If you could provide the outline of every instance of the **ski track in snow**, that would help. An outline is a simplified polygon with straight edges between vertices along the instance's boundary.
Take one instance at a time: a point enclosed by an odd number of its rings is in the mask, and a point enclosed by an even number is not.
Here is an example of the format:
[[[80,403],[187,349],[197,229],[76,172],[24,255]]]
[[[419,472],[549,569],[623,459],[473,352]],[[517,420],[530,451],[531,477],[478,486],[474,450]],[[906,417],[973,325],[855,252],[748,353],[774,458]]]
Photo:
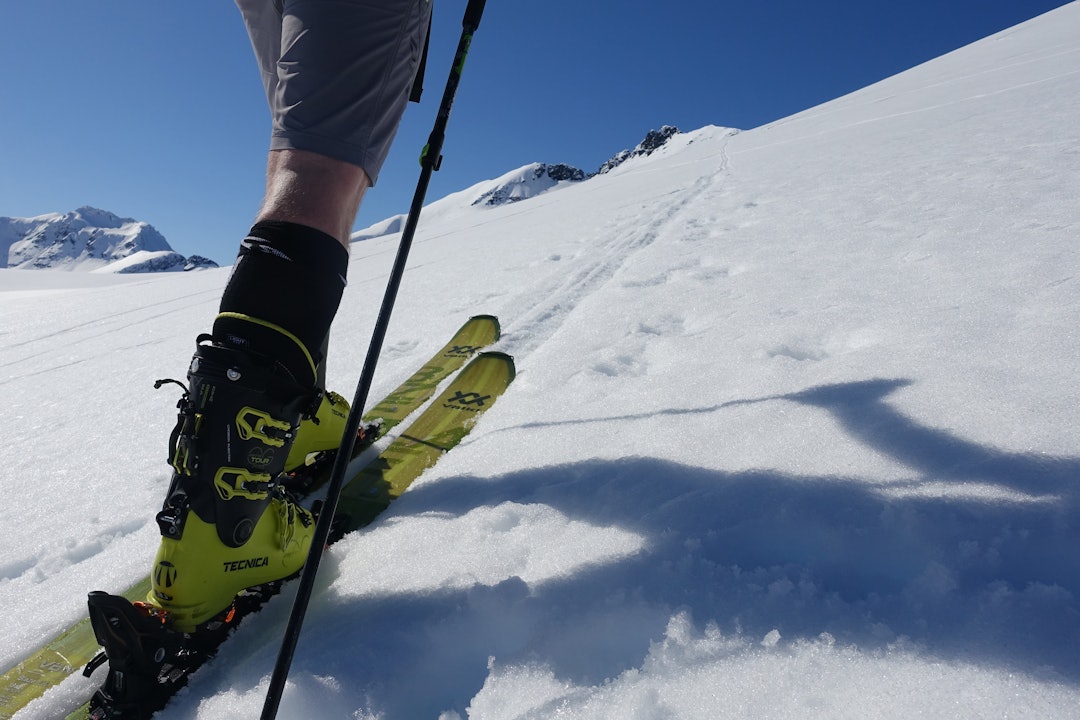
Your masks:
[[[185,295],[156,303],[152,306],[135,308],[93,318],[83,318],[78,322],[43,335],[8,344],[6,349],[10,351],[25,346],[33,346],[35,352],[21,353],[15,358],[0,361],[0,368],[27,366],[37,362],[37,366],[0,380],[0,385],[26,377],[50,372],[66,365],[98,359],[100,355],[87,356],[81,355],[71,363],[57,365],[40,363],[42,359],[54,360],[63,354],[75,352],[80,345],[99,342],[101,335],[115,333],[118,345],[106,348],[104,352],[121,356],[125,351],[141,347],[146,343],[129,343],[140,324],[167,323],[174,316],[205,305],[208,298],[217,301],[220,289],[215,288],[193,295]]]
[[[695,182],[693,188],[675,190],[654,200],[649,206],[635,208],[627,221],[613,220],[598,232],[599,242],[589,244],[589,254],[582,257],[565,273],[552,273],[545,283],[528,288],[528,298],[519,299],[514,305],[519,308],[516,320],[507,326],[502,347],[512,355],[527,357],[557,331],[567,320],[581,301],[613,279],[621,268],[632,262],[634,256],[650,246],[669,228],[683,222],[688,210],[716,184],[722,181],[727,156],[721,155],[724,160],[715,171],[703,174]],[[691,216],[684,221],[692,223],[697,219]]]

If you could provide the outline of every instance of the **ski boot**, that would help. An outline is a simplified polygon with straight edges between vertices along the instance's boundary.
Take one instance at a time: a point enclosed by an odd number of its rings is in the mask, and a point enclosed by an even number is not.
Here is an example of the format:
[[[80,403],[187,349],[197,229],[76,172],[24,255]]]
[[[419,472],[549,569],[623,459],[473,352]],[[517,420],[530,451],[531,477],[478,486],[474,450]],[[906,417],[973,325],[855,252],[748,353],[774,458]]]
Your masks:
[[[229,608],[240,590],[290,577],[303,567],[314,531],[314,516],[291,498],[282,486],[282,475],[290,458],[298,463],[307,450],[291,455],[303,416],[308,418],[311,447],[331,443],[328,437],[341,429],[337,422],[328,422],[325,433],[316,423],[320,407],[328,408],[323,417],[336,418],[337,402],[296,383],[276,362],[242,350],[218,345],[208,336],[201,336],[188,375],[189,386],[178,405],[180,412],[170,442],[173,480],[163,508],[156,517],[162,537],[151,575],[151,589],[146,602],[162,610],[170,628],[189,633]]]
[[[257,221],[241,245],[210,334],[198,337],[186,384],[171,380],[185,389],[169,444],[172,480],[161,512],[156,517],[161,536],[145,603],[103,593],[92,593],[88,600],[91,622],[105,652],[85,668],[88,673],[108,660],[108,677],[91,704],[92,720],[144,720],[178,688],[246,614],[255,609],[304,566],[315,532],[315,519],[286,488],[286,469],[306,467],[311,452],[325,456],[336,447],[346,423],[347,402],[326,392],[320,376],[330,325],[343,294],[349,253],[337,239],[314,228],[285,221]]]
[[[304,417],[296,433],[296,437],[285,464],[285,474],[281,483],[286,491],[296,494],[305,495],[316,489],[326,480],[335,455],[341,443],[350,408],[348,401],[336,392],[328,391],[323,394],[318,411],[313,417]]]

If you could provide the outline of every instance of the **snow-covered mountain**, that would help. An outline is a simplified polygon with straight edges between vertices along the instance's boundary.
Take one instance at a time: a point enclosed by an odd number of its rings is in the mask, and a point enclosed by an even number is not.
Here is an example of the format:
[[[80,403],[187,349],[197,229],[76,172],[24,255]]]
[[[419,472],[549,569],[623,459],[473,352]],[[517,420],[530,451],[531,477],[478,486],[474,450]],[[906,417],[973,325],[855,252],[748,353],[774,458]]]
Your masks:
[[[1080,705],[1080,332],[1080,3],[1070,5],[817,108],[742,133],[710,126],[678,134],[600,175],[500,207],[475,205],[476,187],[434,203],[421,220],[372,389],[372,399],[390,392],[471,314],[494,313],[503,321],[499,349],[516,357],[518,377],[460,445],[420,478],[371,528],[344,538],[325,557],[278,717],[380,720],[747,720],[1076,719]],[[176,414],[174,391],[152,389],[158,377],[183,378],[196,336],[211,324],[228,271],[119,277],[6,270],[0,270],[0,428],[5,460],[0,466],[0,670],[84,614],[88,589],[122,590],[147,573],[160,535],[154,519],[170,481],[164,452]],[[159,718],[169,720],[258,717],[293,597],[288,590],[240,629]],[[397,244],[393,234],[352,244],[347,291],[333,329],[327,371],[330,387],[349,395],[356,382]],[[75,675],[17,718],[52,720],[102,678]]]
[[[564,164],[551,165],[537,162],[520,167],[492,180],[483,181],[461,191],[455,192],[424,207],[423,216],[425,223],[448,219],[474,207],[491,208],[522,201],[585,179],[586,175],[583,171]],[[375,223],[364,229],[354,232],[351,237],[354,242],[401,232],[408,215],[399,214]]]
[[[148,223],[118,216],[110,212],[90,207],[82,207],[72,212],[47,214],[29,218],[0,218],[0,268],[74,270],[113,273],[133,273],[192,270],[218,267],[213,261],[196,255],[186,258],[173,250],[163,236]]]
[[[565,183],[584,181],[586,174],[581,170],[565,164],[549,165],[542,163],[536,163],[524,167],[507,176],[503,176],[494,188],[484,192],[471,204],[476,205],[497,206],[524,200],[546,192]]]
[[[596,174],[604,174],[612,170],[628,160],[638,157],[647,157],[665,145],[671,137],[679,133],[678,127],[666,125],[657,130],[650,130],[644,140],[631,150],[623,150],[601,165]]]
[[[659,130],[650,131],[644,140],[631,150],[622,150],[603,163],[597,171],[589,173],[565,163],[551,164],[535,162],[513,170],[499,177],[481,182],[452,194],[425,207],[423,216],[426,224],[455,215],[472,207],[490,208],[523,201],[607,173],[632,158],[645,157],[665,146],[670,139],[679,133],[677,127],[666,125]],[[408,216],[400,214],[383,220],[352,234],[353,242],[400,232]]]

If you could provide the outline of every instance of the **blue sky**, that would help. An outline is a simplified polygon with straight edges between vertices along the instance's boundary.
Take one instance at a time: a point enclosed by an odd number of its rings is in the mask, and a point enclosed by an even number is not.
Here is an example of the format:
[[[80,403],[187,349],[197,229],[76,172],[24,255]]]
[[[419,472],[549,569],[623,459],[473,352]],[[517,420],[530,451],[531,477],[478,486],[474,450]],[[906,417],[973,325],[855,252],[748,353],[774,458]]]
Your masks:
[[[428,201],[533,161],[565,162],[590,171],[619,150],[636,145],[649,129],[671,123],[687,131],[709,124],[750,129],[842,95],[1062,5],[1061,0],[910,0],[905,3],[845,0],[751,2],[599,0],[488,0],[451,117],[442,170],[433,178]],[[180,3],[139,0],[37,0],[7,4],[0,39],[0,216],[30,216],[91,205],[155,224],[177,251],[229,263],[261,200],[269,118],[240,13],[229,0],[190,0]],[[465,0],[438,0],[424,102],[409,108],[378,186],[369,192],[357,222],[358,228],[407,210],[419,171],[417,157],[429,133],[458,36]]]

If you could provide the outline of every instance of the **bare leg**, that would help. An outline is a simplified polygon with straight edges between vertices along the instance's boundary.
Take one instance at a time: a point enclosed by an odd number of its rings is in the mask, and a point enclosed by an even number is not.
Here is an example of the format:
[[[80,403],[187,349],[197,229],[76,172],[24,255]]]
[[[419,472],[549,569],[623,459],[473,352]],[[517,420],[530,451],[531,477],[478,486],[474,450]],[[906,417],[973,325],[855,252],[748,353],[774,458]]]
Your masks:
[[[317,229],[335,238],[348,250],[352,226],[364,193],[371,183],[365,171],[359,166],[308,151],[286,149],[271,151],[268,155],[266,196],[255,222],[267,220],[285,221]]]

